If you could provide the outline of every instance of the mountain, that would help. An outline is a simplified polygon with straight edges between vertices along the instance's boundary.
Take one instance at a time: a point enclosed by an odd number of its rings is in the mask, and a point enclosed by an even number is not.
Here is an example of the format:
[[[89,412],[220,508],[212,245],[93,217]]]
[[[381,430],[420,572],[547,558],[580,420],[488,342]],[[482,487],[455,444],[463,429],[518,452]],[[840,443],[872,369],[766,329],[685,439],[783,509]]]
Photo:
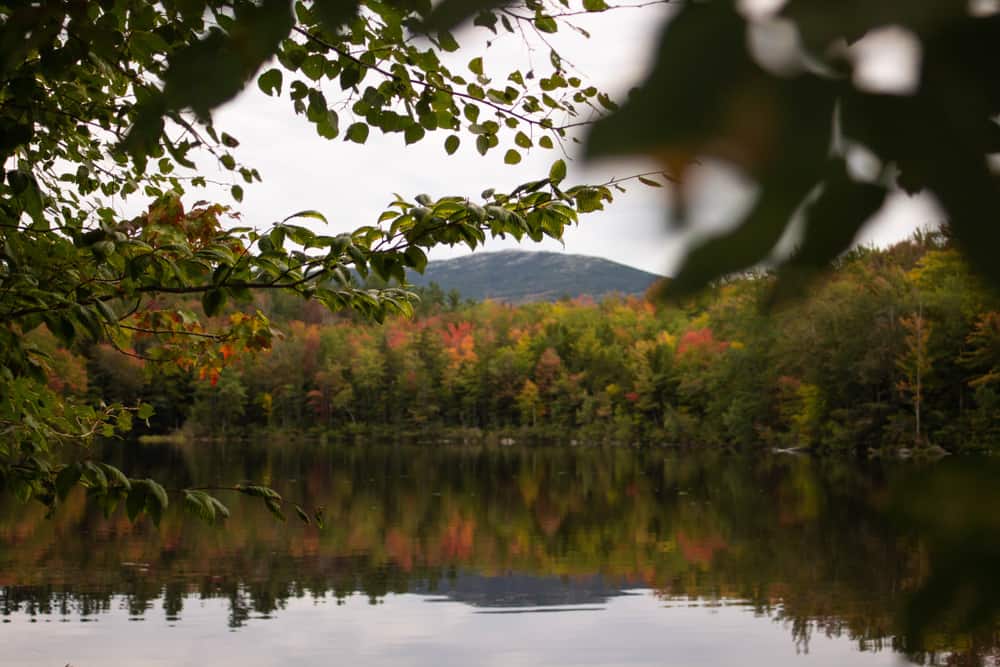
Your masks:
[[[496,252],[477,253],[453,259],[433,261],[428,264],[423,275],[412,274],[410,279],[414,285],[426,287],[432,282],[436,283],[446,292],[457,290],[463,298],[475,300],[491,299],[509,302],[541,301],[588,295],[598,299],[609,294],[640,295],[661,276],[601,258],[578,255],[536,251],[505,250]]]

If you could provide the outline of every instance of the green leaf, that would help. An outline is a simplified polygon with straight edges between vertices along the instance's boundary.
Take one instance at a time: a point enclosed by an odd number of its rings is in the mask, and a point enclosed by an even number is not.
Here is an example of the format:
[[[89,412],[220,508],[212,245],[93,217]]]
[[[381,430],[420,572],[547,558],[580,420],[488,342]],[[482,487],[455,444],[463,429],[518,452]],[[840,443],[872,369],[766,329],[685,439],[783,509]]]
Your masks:
[[[553,17],[541,15],[535,18],[534,23],[535,26],[539,31],[547,33],[556,33],[558,30],[558,25]]]
[[[335,111],[331,109],[326,109],[320,116],[316,122],[317,133],[322,137],[331,140],[336,138],[339,134],[339,118]]]
[[[213,496],[209,496],[209,501],[212,505],[215,511],[217,520],[220,519],[227,519],[230,515],[230,511],[223,503]]]
[[[145,479],[145,484],[149,490],[146,506],[147,513],[149,513],[155,524],[159,524],[162,514],[167,508],[169,503],[167,494],[164,488],[159,484],[151,479]]]
[[[286,518],[282,510],[280,501],[274,498],[269,497],[264,499],[265,505],[272,515],[282,521],[286,521]]]
[[[364,144],[368,138],[370,129],[366,123],[362,122],[356,122],[348,127],[345,137],[346,139],[359,144]]]
[[[408,127],[404,132],[405,143],[408,145],[420,141],[425,135],[425,129],[419,125],[415,124]]]
[[[301,72],[313,81],[317,81],[323,77],[326,64],[326,60],[320,53],[313,53],[306,57],[301,66]]]
[[[268,487],[260,485],[246,485],[238,484],[232,488],[237,491],[246,495],[254,497],[269,498],[281,501],[281,496],[275,491]]]
[[[127,492],[132,487],[129,478],[118,468],[105,463],[98,464],[104,473],[106,478],[109,482],[109,485],[117,487]]]
[[[118,322],[118,318],[105,301],[101,300],[96,302],[95,307],[103,318],[109,323],[116,326]]]
[[[130,520],[135,521],[138,516],[145,511],[154,523],[158,526],[169,504],[167,494],[164,488],[153,480],[148,479],[131,479],[131,487],[126,498],[126,511]]]
[[[645,185],[658,188],[663,187],[661,183],[652,179],[640,176],[638,179],[639,182]]]
[[[513,165],[517,164],[521,162],[522,158],[519,152],[513,149],[509,149],[505,154],[504,159],[505,164]]]
[[[267,238],[269,240],[273,250],[283,249],[286,235],[285,228],[279,225],[270,231]]]
[[[315,233],[308,229],[300,226],[285,224],[283,227],[288,237],[295,243],[305,247],[311,247],[316,237]]]
[[[404,253],[406,264],[422,274],[426,267],[428,260],[426,254],[419,248],[415,246],[409,246]]]
[[[147,486],[137,483],[141,480],[133,480],[132,486],[126,498],[126,512],[129,520],[134,522],[144,509],[148,492]]]
[[[314,210],[303,210],[292,214],[283,219],[282,223],[288,222],[290,220],[298,218],[306,218],[318,220],[325,224],[329,224],[327,219],[321,212]],[[280,244],[277,244],[280,248]]]
[[[76,485],[82,474],[82,469],[79,463],[73,463],[67,465],[60,470],[56,477],[55,482],[56,493],[59,500],[65,500],[72,487]]]
[[[563,181],[567,174],[567,168],[564,160],[558,159],[551,165],[549,173],[549,178],[553,183],[557,184]]]
[[[93,489],[106,490],[108,484],[106,476],[99,466],[92,462],[86,462],[82,464],[82,478],[83,482],[88,488]]]
[[[221,288],[213,288],[204,293],[202,299],[202,304],[205,314],[210,317],[217,315],[220,311],[226,300],[226,291]]]
[[[358,65],[354,63],[348,63],[341,71],[339,79],[340,85],[343,90],[356,86],[363,78],[363,69]]]
[[[485,27],[491,30],[495,34],[497,33],[496,26],[497,21],[499,20],[497,14],[491,11],[480,11],[476,16],[472,23],[475,25]]]
[[[153,416],[154,412],[154,406],[150,403],[143,403],[138,407],[137,412],[137,416],[139,419],[146,420]]]
[[[478,75],[483,75],[483,61],[482,57],[475,57],[469,62],[468,66],[469,70]]]
[[[297,514],[300,519],[307,525],[311,524],[311,519],[301,506],[295,505],[294,507]]]
[[[438,42],[440,46],[444,51],[451,52],[457,51],[460,48],[458,43],[450,32],[444,31],[438,32]]]
[[[76,329],[73,324],[72,320],[69,316],[56,313],[45,313],[43,317],[47,326],[64,344],[68,346],[72,344],[76,336]]]
[[[460,145],[460,138],[456,135],[452,134],[447,137],[444,144],[445,149],[447,154],[451,155],[455,153],[458,149]]]
[[[197,490],[184,490],[183,495],[184,508],[196,516],[209,523],[214,523],[216,519],[216,507],[209,495],[203,491]]]

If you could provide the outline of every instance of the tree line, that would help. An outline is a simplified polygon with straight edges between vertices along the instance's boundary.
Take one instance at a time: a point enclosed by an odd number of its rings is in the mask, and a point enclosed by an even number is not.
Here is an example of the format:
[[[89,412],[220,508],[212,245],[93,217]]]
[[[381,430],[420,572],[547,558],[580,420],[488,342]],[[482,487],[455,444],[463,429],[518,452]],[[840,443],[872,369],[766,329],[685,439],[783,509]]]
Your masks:
[[[421,435],[449,429],[469,436],[480,432],[598,442],[703,445],[806,447],[841,450],[932,445],[954,451],[990,447],[1000,434],[1000,299],[971,273],[944,231],[918,234],[887,249],[859,248],[845,255],[821,286],[799,301],[768,308],[774,277],[764,272],[719,282],[708,292],[682,302],[662,304],[653,293],[647,298],[582,299],[515,305],[494,302],[466,303],[433,287],[424,291],[415,318],[394,317],[381,324],[328,312],[307,301],[271,295],[256,302],[279,334],[269,352],[249,354],[222,346],[226,364],[186,366],[145,360],[141,335],[130,357],[105,345],[51,351],[59,363],[48,382],[61,391],[108,401],[147,402],[155,406],[152,431],[185,429],[196,434],[229,434],[248,429],[313,429],[333,435]]]

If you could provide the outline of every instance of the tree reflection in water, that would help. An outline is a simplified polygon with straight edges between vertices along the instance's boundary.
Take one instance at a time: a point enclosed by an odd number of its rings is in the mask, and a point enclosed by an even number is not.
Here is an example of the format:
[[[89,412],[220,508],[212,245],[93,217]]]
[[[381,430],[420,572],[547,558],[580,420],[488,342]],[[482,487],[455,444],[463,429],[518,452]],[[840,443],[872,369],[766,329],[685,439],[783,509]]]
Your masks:
[[[250,617],[279,613],[290,598],[312,596],[342,600],[360,590],[375,604],[389,593],[436,592],[480,607],[598,603],[631,588],[652,588],[666,599],[738,600],[786,625],[804,651],[812,633],[850,637],[864,649],[893,649],[918,662],[958,665],[994,664],[998,658],[997,605],[1000,534],[997,471],[990,461],[966,459],[937,463],[866,463],[845,459],[678,454],[651,449],[457,448],[422,446],[342,446],[288,443],[272,446],[232,443],[183,447],[117,446],[118,464],[135,476],[151,474],[176,484],[230,484],[250,479],[272,484],[287,497],[310,507],[325,506],[327,526],[277,523],[250,499],[228,498],[234,516],[223,530],[172,511],[158,530],[148,523],[130,524],[121,512],[106,518],[77,493],[49,520],[42,509],[7,499],[0,505],[0,612],[86,616],[108,612],[117,596],[124,596],[130,615],[141,616],[160,598],[168,620],[180,617],[188,599],[228,598],[230,626],[238,627]]]

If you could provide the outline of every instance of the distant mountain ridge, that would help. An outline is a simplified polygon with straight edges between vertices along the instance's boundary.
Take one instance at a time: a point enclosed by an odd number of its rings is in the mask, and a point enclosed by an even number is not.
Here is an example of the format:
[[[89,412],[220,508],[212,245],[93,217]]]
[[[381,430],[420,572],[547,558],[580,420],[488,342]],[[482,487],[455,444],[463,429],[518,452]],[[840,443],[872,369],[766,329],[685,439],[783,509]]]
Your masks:
[[[433,261],[428,264],[423,275],[413,273],[409,278],[414,285],[426,287],[432,282],[437,283],[444,291],[457,290],[464,298],[478,301],[488,299],[516,303],[535,301],[553,301],[565,297],[575,298],[586,294],[597,299],[615,293],[626,295],[641,295],[661,276],[602,258],[580,255],[538,251],[505,250],[501,251],[477,253],[453,259]]]

